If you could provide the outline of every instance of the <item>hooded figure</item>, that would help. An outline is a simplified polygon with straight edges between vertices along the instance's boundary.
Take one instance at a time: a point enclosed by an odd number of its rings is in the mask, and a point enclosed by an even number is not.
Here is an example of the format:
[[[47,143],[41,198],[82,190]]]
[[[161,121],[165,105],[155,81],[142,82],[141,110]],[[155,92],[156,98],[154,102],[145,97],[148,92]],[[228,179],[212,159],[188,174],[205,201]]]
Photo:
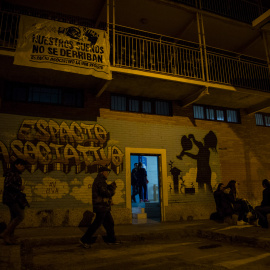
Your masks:
[[[106,231],[107,235],[107,243],[117,244],[120,243],[116,241],[114,229],[114,221],[111,213],[112,197],[114,196],[116,188],[117,187],[115,182],[108,185],[106,181],[111,170],[108,168],[103,166],[98,170],[98,174],[94,181],[92,188],[92,198],[93,210],[96,215],[94,222],[90,225],[86,232],[81,238],[79,242],[85,248],[90,248],[91,238],[98,228],[103,225]]]

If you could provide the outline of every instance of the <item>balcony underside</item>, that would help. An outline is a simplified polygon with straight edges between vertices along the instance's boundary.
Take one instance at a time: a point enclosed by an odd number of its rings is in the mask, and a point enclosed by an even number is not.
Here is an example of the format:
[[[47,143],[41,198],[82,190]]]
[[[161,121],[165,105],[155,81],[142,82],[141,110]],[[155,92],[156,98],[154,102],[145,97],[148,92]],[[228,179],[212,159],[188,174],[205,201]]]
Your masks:
[[[185,107],[195,102],[208,105],[245,109],[247,113],[253,113],[257,111],[270,113],[270,93],[264,92],[217,83],[211,83],[196,79],[170,75],[161,73],[137,70],[129,68],[120,68],[112,67],[112,72],[113,78],[110,82],[95,77],[47,69],[35,68],[13,65],[13,56],[1,56],[0,77],[6,80],[16,80],[22,82],[29,82],[36,84],[63,87],[69,87],[85,89],[96,96],[101,96],[103,91],[106,91],[125,95],[138,96],[149,98],[177,101],[179,106]]]
[[[149,72],[135,71],[133,70],[112,68],[113,72],[113,79],[107,86],[106,91],[133,96],[142,96],[152,98],[158,98],[168,100],[176,100],[180,106],[185,106],[196,102],[207,105],[227,107],[243,109],[248,113],[253,113],[258,110],[262,112],[270,113],[270,93],[256,91],[224,84],[212,83],[181,77],[176,77]]]

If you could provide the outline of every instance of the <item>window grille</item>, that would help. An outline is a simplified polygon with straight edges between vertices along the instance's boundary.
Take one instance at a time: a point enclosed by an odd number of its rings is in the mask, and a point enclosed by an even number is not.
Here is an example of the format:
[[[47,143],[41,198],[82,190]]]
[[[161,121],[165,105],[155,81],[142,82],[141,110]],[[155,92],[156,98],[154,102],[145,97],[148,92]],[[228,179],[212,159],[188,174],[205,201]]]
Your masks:
[[[237,123],[238,121],[237,116],[237,112],[234,110],[227,110],[227,120],[228,122]]]
[[[259,126],[263,126],[270,127],[270,114],[256,113],[255,112],[255,117],[256,125]]]
[[[269,127],[270,125],[270,116],[265,116],[265,125]]]
[[[142,112],[145,113],[151,114],[152,112],[152,105],[150,101],[142,101]]]
[[[122,111],[126,111],[126,99],[125,97],[117,96],[112,96],[111,101],[111,109],[114,110]]]
[[[202,106],[197,106],[197,105],[193,107],[194,113],[194,118],[198,119],[202,119],[206,118],[204,116],[204,107]]]
[[[225,121],[224,112],[223,110],[219,110],[217,109],[216,111],[217,119],[215,120],[220,121]]]
[[[79,89],[71,89],[53,88],[46,86],[35,85],[25,84],[13,82],[6,82],[4,90],[4,98],[8,101],[20,102],[37,103],[41,103],[57,105],[61,105],[75,107],[83,107],[83,91]]]
[[[195,120],[196,119],[208,120],[215,121],[219,121],[233,123],[240,123],[240,115],[238,111],[238,110],[226,108],[222,108],[218,107],[218,108],[210,106],[202,105],[193,105],[193,111]]]
[[[130,99],[129,102],[129,111],[134,112],[139,112],[139,101],[135,99]]]
[[[156,114],[159,115],[165,115],[169,116],[170,114],[170,110],[169,103],[164,101],[156,101]]]
[[[61,90],[59,89],[55,89],[51,88],[39,87],[35,86],[33,87],[29,87],[28,101],[31,102],[49,103],[52,104],[61,104]]]
[[[213,109],[206,108],[206,118],[209,120],[215,120],[215,114]]]
[[[168,101],[156,100],[148,99],[146,100],[141,97],[136,98],[132,97],[117,95],[112,94],[111,97],[111,110],[124,111],[135,112],[149,114],[154,114],[166,116],[170,116],[172,115],[171,108],[171,103]],[[125,105],[128,104],[128,106]]]

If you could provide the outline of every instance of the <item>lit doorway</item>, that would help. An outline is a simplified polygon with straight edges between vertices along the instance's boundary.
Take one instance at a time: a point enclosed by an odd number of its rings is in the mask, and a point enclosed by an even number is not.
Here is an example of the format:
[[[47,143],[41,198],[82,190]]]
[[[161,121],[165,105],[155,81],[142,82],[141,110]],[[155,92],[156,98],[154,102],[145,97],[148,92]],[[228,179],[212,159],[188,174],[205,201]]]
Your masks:
[[[149,223],[160,222],[161,220],[160,198],[159,193],[159,165],[158,167],[159,155],[145,155],[131,154],[130,156],[131,174],[136,164],[142,163],[142,167],[146,170],[148,182],[146,186],[146,192],[144,192],[144,188],[142,188],[141,197],[139,194],[139,187],[135,188],[135,194],[136,194],[131,202],[132,204],[132,214],[133,216],[132,223],[136,224],[137,223]],[[132,185],[131,187],[131,195],[134,191]],[[143,195],[146,194],[146,196]]]
[[[132,171],[134,167],[134,164],[141,162],[143,166],[147,173],[147,177],[148,181],[146,193],[146,198],[142,197],[144,199],[146,199],[153,203],[159,203],[160,199],[159,198],[159,181],[158,160],[158,156],[156,155],[136,155],[134,154],[130,156],[131,170]],[[138,193],[135,197],[136,203],[141,203],[140,202],[140,198]],[[133,206],[135,203],[133,202],[132,202]]]
[[[157,164],[158,169],[157,170],[157,180],[153,180],[152,187],[153,193],[148,192],[148,197],[149,201],[152,195],[153,200],[157,200],[159,204],[159,214],[161,223],[166,220],[165,210],[168,206],[167,169],[167,164],[166,149],[142,148],[135,148],[125,147],[125,157],[126,179],[126,206],[131,212],[133,211],[132,207],[131,196],[131,172],[137,160],[134,156],[147,157],[151,157],[149,156],[155,157],[156,161],[152,164]],[[154,183],[157,187],[157,189],[154,193]],[[147,166],[149,167],[149,163]]]

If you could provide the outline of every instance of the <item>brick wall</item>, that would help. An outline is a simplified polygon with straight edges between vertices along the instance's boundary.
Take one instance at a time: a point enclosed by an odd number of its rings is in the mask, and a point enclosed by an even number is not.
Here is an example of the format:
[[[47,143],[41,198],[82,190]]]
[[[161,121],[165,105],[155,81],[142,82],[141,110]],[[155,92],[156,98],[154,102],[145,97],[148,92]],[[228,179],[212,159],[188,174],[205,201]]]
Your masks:
[[[270,128],[256,126],[254,116],[248,116],[241,112],[242,124],[232,124],[210,121],[196,120],[192,119],[192,106],[181,110],[175,103],[174,108],[178,116],[170,117],[122,112],[115,112],[108,109],[109,102],[108,95],[104,95],[105,108],[99,110],[99,115],[95,121],[86,121],[85,110],[69,120],[60,117],[63,113],[55,113],[56,118],[34,117],[35,111],[29,110],[24,116],[24,111],[18,114],[17,110],[10,108],[9,113],[0,113],[0,129],[1,153],[3,154],[6,148],[11,158],[11,146],[14,140],[18,140],[18,132],[24,120],[43,120],[48,123],[51,119],[59,124],[65,122],[69,128],[74,121],[78,124],[99,125],[109,134],[108,140],[104,144],[104,152],[99,153],[99,158],[91,154],[91,162],[97,161],[106,163],[112,161],[108,156],[109,148],[116,147],[121,153],[125,153],[125,147],[166,149],[167,157],[167,179],[163,179],[168,189],[168,205],[165,210],[167,220],[174,220],[208,218],[215,208],[212,194],[207,192],[199,192],[196,181],[197,167],[196,161],[185,155],[182,160],[176,158],[182,150],[181,141],[182,136],[192,134],[197,140],[202,142],[204,137],[209,131],[213,131],[217,138],[217,152],[210,150],[210,159],[209,163],[212,171],[211,185],[214,189],[220,181],[225,184],[232,179],[239,181],[240,194],[249,200],[254,205],[260,203],[262,190],[261,181],[265,178],[270,178],[270,169],[268,155],[270,148],[269,140]],[[97,172],[74,165],[69,167],[59,161],[53,170],[43,171],[33,163],[29,171],[24,172],[22,176],[26,184],[26,193],[31,205],[25,220],[22,226],[75,226],[79,224],[87,210],[91,210],[91,185]],[[118,187],[114,200],[113,212],[116,223],[131,223],[131,210],[126,207],[126,187],[131,188],[126,179],[125,157],[123,156],[122,164],[111,164],[115,171],[110,175],[110,181],[116,180]],[[179,189],[175,190],[175,184],[169,161],[173,162],[173,166],[181,170],[182,180],[178,179]],[[28,147],[19,150],[33,157],[34,153],[30,143]],[[1,205],[1,218],[8,219],[7,207]],[[183,184],[188,188],[195,187],[195,193],[186,193]],[[194,145],[189,152],[197,155],[198,149]],[[0,177],[0,189],[2,193],[3,177]],[[3,174],[3,166],[0,164],[0,173]],[[81,173],[76,173],[76,169],[81,169]],[[70,157],[71,165],[75,158]],[[22,141],[24,147],[27,141]],[[20,143],[14,144],[20,148]],[[31,141],[34,145],[38,142]]]

